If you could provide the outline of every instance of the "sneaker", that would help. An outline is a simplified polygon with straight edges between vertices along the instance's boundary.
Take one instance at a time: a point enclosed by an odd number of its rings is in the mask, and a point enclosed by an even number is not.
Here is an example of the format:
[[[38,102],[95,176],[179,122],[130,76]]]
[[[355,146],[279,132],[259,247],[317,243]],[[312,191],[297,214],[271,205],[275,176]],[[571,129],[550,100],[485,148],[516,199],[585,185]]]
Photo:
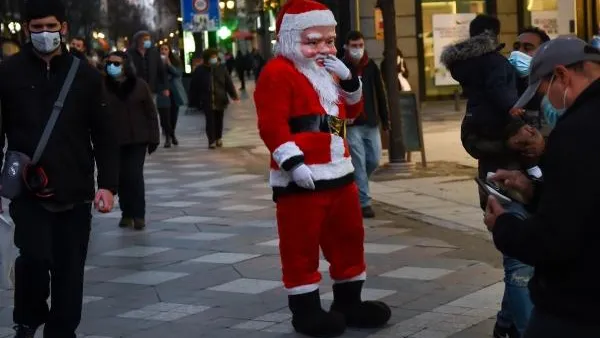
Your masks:
[[[509,328],[502,327],[497,324],[499,323],[496,323],[494,327],[493,333],[493,337],[496,338],[520,338],[520,335],[517,330],[515,326],[513,325]]]
[[[134,224],[133,226],[135,230],[143,230],[146,226],[145,219],[143,218],[136,218],[133,220]]]
[[[216,147],[223,147],[223,143],[222,139],[220,139],[216,141]]]
[[[119,227],[121,228],[125,228],[130,227],[134,225],[134,221],[133,218],[126,217],[122,217],[119,223]]]
[[[375,214],[371,206],[367,206],[362,208],[362,214],[363,218],[374,218],[375,216]]]
[[[15,338],[34,338],[36,331],[36,329],[25,325],[16,325],[12,328],[14,329],[16,333],[14,337]]]

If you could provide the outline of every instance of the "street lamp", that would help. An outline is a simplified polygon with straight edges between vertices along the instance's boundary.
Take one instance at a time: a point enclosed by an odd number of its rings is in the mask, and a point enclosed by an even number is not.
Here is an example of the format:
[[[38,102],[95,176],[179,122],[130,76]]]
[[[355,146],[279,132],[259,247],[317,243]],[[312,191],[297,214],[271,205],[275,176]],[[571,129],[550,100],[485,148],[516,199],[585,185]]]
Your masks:
[[[226,4],[227,8],[229,9],[233,9],[235,6],[235,1],[231,0],[228,0]]]
[[[98,32],[94,31],[92,35],[94,39],[98,39]]]
[[[174,33],[170,33],[169,35],[172,39],[173,38],[175,34]]]
[[[8,24],[8,28],[12,34],[16,34],[16,33],[20,32],[21,29],[21,25],[17,22],[11,22]]]
[[[103,39],[105,38],[105,34],[101,32],[97,34],[97,36],[99,39]]]

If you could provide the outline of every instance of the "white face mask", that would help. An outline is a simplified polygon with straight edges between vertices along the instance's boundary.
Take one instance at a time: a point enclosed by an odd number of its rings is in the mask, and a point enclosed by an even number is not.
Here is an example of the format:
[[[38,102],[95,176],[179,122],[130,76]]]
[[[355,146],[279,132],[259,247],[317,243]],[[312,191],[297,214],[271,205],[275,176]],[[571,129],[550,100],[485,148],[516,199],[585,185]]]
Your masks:
[[[39,52],[43,54],[49,54],[53,52],[59,48],[61,43],[61,36],[60,32],[48,32],[44,31],[44,32],[35,33],[31,33],[30,36],[33,47]]]
[[[353,59],[358,60],[362,59],[362,58],[364,54],[364,49],[362,48],[349,48],[348,50],[349,54]]]

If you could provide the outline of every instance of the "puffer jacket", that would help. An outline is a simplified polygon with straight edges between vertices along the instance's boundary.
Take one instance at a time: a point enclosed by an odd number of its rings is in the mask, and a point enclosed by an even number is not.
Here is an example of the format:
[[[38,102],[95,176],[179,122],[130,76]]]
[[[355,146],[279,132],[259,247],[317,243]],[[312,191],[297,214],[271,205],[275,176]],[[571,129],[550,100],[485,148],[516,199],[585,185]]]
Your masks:
[[[507,126],[512,125],[510,129],[514,129],[514,123],[524,123],[511,118],[509,112],[518,99],[517,82],[517,74],[514,68],[500,52],[504,45],[498,45],[492,37],[486,34],[482,34],[446,47],[441,56],[441,61],[449,70],[453,78],[459,82],[467,99],[466,113],[461,126],[461,140],[464,148],[471,156],[479,160],[479,173],[482,178],[488,172],[500,169],[520,169],[517,154],[506,146],[507,134]]]

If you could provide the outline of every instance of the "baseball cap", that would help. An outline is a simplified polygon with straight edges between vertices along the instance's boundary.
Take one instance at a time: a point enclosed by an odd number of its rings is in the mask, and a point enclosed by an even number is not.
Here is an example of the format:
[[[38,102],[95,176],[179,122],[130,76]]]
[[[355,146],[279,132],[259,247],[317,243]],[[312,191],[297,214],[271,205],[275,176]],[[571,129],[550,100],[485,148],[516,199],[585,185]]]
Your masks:
[[[560,36],[541,45],[537,52],[531,60],[529,80],[528,81],[528,87],[518,100],[514,106],[516,108],[522,108],[526,106],[536,94],[543,79],[554,72],[555,67],[561,65],[568,66],[585,61],[593,61],[600,62],[600,50],[585,42],[585,41],[574,36]]]

